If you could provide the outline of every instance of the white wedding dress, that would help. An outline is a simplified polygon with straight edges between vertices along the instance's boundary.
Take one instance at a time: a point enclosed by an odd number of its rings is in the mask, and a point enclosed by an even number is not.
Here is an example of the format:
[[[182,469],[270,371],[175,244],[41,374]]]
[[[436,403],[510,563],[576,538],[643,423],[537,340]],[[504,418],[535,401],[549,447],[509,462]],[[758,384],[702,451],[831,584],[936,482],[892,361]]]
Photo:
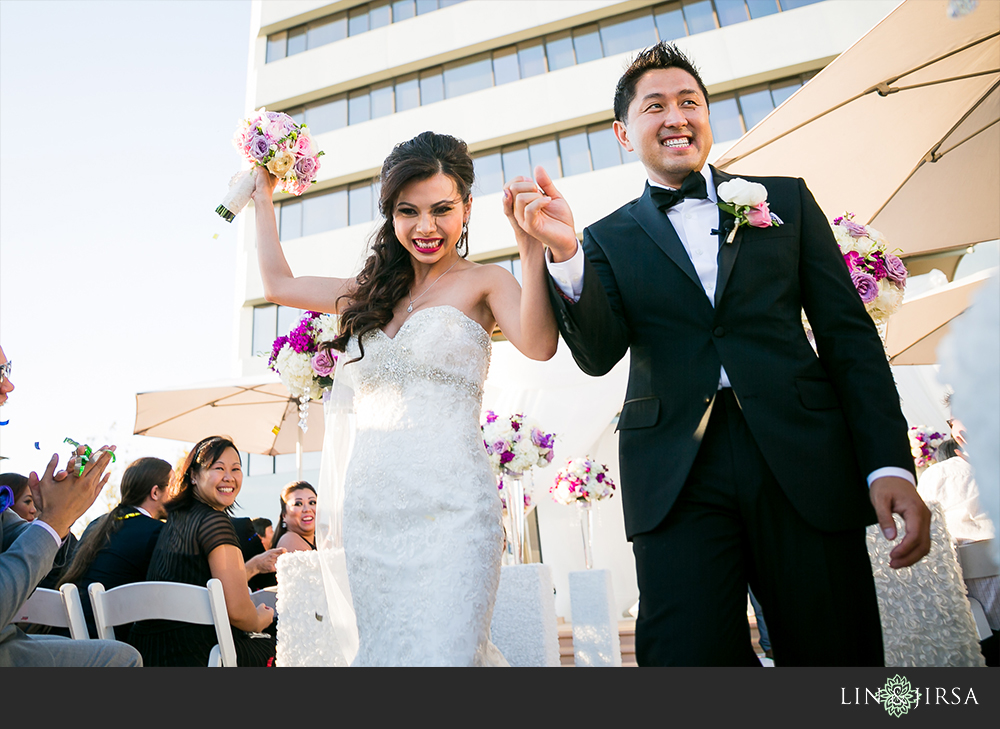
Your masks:
[[[437,306],[414,312],[392,339],[379,329],[364,335],[364,359],[342,367],[353,388],[356,436],[346,475],[343,520],[343,540],[360,644],[353,666],[465,666],[508,665],[490,639],[490,624],[499,581],[503,536],[501,500],[482,442],[479,417],[492,340],[480,325],[452,306]],[[360,354],[357,339],[352,339],[343,358],[348,363]]]

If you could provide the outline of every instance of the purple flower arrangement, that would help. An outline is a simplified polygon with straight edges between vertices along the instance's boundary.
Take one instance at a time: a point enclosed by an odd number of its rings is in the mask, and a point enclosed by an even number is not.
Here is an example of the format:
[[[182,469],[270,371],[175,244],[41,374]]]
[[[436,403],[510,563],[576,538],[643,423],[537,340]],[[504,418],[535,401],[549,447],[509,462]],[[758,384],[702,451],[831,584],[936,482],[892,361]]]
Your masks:
[[[318,400],[322,398],[323,391],[332,387],[337,354],[322,345],[335,339],[337,328],[337,319],[332,315],[307,310],[296,326],[289,333],[274,340],[268,362],[268,368],[279,374],[282,381],[294,397],[307,400]]]
[[[852,212],[833,219],[833,230],[856,291],[872,317],[877,320],[889,318],[901,306],[907,278],[907,270],[899,257],[889,252],[887,242],[877,230],[854,221]]]
[[[612,479],[608,476],[607,467],[594,461],[588,457],[570,458],[564,467],[556,474],[553,484],[549,490],[553,500],[560,504],[567,505],[579,502],[593,502],[612,497],[615,493],[616,487]]]
[[[482,425],[484,444],[492,469],[497,476],[519,477],[536,466],[544,467],[553,461],[555,435],[545,432],[536,424],[520,413],[512,415],[507,420],[502,420],[491,410],[486,412],[485,421]]]
[[[908,434],[911,450],[917,468],[923,468],[937,462],[937,449],[948,437],[944,434],[937,432],[924,425],[910,427]]]

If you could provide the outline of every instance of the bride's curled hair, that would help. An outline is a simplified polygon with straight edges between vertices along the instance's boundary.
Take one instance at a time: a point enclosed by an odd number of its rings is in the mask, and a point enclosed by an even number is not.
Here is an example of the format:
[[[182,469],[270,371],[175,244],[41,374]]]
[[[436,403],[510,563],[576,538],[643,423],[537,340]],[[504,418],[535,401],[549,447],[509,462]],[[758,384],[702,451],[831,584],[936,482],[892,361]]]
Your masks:
[[[331,342],[331,348],[343,352],[352,336],[357,335],[362,358],[364,354],[362,336],[369,331],[383,327],[391,321],[396,303],[408,293],[414,278],[414,272],[409,253],[397,239],[394,228],[393,212],[400,190],[409,183],[428,179],[441,172],[453,180],[463,203],[469,202],[474,181],[474,164],[464,141],[451,136],[427,131],[407,141],[397,144],[385,160],[380,173],[380,187],[379,209],[383,218],[382,225],[373,236],[370,254],[357,278],[357,286],[346,298],[350,301],[340,312],[340,335]],[[468,253],[467,230],[457,244],[458,253],[464,258]]]

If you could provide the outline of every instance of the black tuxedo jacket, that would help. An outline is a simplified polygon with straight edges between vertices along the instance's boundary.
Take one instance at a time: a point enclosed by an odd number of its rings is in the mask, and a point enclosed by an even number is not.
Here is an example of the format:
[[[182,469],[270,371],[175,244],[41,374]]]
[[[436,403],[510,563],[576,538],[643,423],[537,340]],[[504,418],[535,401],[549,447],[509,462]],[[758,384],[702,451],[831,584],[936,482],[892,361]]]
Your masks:
[[[767,187],[769,207],[784,223],[764,229],[740,226],[732,244],[720,243],[718,279],[713,307],[670,220],[652,203],[648,184],[644,194],[584,230],[585,273],[582,296],[576,304],[566,301],[550,278],[550,293],[559,327],[580,368],[595,377],[607,373],[629,350],[630,370],[626,399],[618,423],[622,499],[627,537],[653,530],[669,512],[691,468],[717,392],[721,365],[725,368],[748,425],[775,477],[798,513],[812,526],[829,531],[858,527],[876,522],[865,479],[874,469],[892,465],[914,471],[904,416],[880,338],[850,279],[829,224],[802,179],[746,177]],[[800,318],[804,308],[814,331],[818,353],[810,346]],[[732,226],[733,216],[720,210],[720,227]],[[712,168],[716,186],[732,177]]]

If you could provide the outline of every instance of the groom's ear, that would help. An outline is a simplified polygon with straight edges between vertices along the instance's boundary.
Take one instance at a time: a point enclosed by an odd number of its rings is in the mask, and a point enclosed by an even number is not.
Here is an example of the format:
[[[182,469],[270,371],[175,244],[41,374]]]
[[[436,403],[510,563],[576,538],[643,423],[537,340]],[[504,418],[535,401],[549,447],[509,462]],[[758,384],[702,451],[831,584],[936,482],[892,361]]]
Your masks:
[[[633,152],[634,150],[629,140],[627,126],[622,122],[616,120],[613,124],[613,130],[616,137],[620,144],[629,152]]]

